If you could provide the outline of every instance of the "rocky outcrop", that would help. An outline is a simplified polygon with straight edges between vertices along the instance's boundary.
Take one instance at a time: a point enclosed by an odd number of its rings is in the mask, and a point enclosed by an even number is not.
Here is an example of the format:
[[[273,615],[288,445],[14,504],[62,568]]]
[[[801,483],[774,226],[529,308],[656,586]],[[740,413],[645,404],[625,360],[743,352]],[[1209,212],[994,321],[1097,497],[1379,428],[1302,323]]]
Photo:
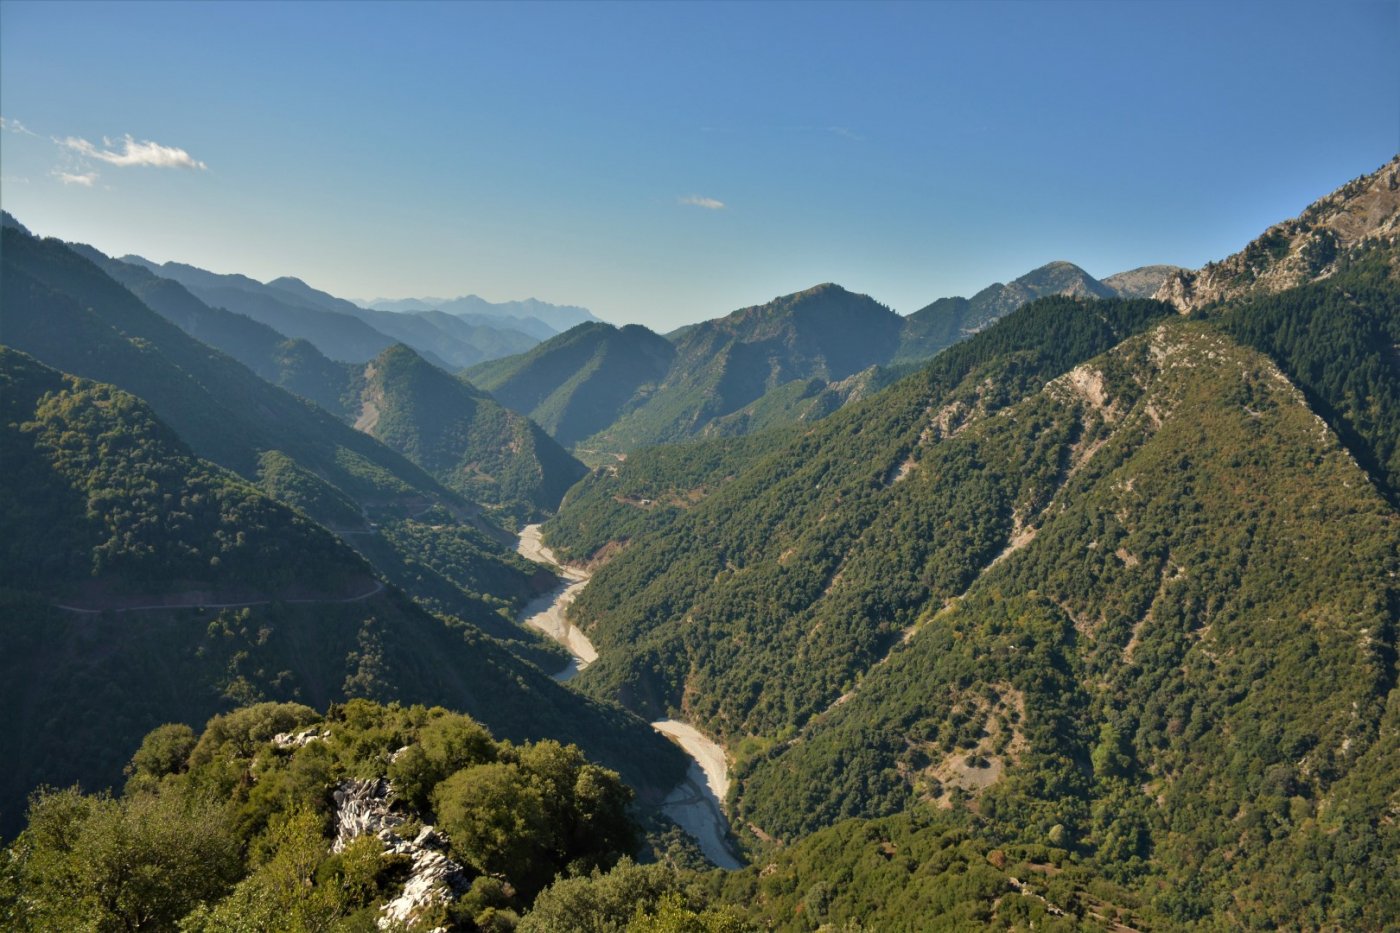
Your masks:
[[[1140,299],[1151,298],[1171,275],[1185,270],[1178,266],[1160,264],[1140,267],[1111,275],[1101,280],[1102,284],[1112,289],[1118,297],[1130,299]]]
[[[336,809],[336,836],[332,851],[340,852],[353,840],[364,835],[373,835],[384,844],[386,854],[406,856],[412,860],[412,870],[399,895],[383,906],[378,922],[381,929],[396,928],[409,924],[433,905],[453,900],[470,888],[470,878],[465,869],[442,852],[446,845],[443,837],[430,826],[425,826],[409,841],[395,831],[407,822],[405,817],[391,810],[392,788],[388,780],[376,779],[342,781],[333,793]]]
[[[1181,270],[1168,277],[1153,297],[1169,303],[1184,313],[1224,300],[1255,294],[1270,294],[1330,276],[1336,271],[1339,258],[1368,241],[1393,239],[1400,235],[1400,155],[1376,171],[1352,181],[1307,208],[1299,217],[1272,226],[1241,251],[1217,263],[1211,263],[1199,270]]]

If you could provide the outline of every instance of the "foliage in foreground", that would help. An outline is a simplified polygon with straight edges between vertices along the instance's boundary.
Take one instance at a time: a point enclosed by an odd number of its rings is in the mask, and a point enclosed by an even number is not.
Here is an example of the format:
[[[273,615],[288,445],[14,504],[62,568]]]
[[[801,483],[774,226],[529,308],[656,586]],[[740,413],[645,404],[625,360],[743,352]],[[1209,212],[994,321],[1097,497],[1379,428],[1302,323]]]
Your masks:
[[[437,708],[384,706],[359,699],[330,709],[325,717],[297,704],[259,704],[213,718],[198,739],[188,727],[171,724],[149,734],[128,766],[128,782],[121,796],[45,788],[32,798],[27,829],[5,850],[0,869],[0,920],[7,929],[373,930],[383,904],[399,895],[417,857],[381,834],[352,834],[334,795],[348,781],[387,778],[393,790],[389,805],[398,840],[413,840],[427,823],[437,824],[439,853],[462,866],[457,896],[440,898],[408,916],[410,928],[508,929],[556,874],[582,875],[610,867],[636,847],[636,827],[627,813],[631,793],[615,773],[588,762],[577,748],[550,741],[517,745],[496,740],[475,720]],[[272,741],[283,733],[298,733],[299,742]]]

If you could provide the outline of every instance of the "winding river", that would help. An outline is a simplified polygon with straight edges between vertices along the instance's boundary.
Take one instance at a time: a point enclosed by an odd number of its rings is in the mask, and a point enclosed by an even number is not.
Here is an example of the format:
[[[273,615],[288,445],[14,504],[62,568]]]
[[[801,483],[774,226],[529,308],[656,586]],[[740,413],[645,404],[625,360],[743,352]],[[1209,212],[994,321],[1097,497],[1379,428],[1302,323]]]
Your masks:
[[[720,868],[733,869],[744,867],[727,842],[729,826],[721,804],[728,790],[727,759],[723,748],[689,724],[670,718],[651,723],[652,728],[676,742],[692,760],[685,777],[669,794],[661,809],[695,839],[706,856]],[[530,560],[547,566],[560,576],[560,585],[526,605],[520,615],[520,622],[544,633],[568,649],[572,657],[569,665],[553,676],[560,681],[570,680],[599,656],[586,635],[565,618],[568,607],[591,579],[588,572],[560,564],[551,550],[543,545],[539,524],[526,525],[518,537],[517,552]]]

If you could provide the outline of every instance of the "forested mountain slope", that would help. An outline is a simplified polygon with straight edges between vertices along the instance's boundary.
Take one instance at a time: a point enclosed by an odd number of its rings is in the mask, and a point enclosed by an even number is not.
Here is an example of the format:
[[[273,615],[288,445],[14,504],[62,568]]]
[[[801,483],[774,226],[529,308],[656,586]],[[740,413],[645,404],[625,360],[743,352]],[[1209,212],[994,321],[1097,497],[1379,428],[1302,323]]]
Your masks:
[[[700,432],[710,421],[736,411],[767,392],[794,380],[814,377],[829,381],[844,379],[877,362],[889,359],[898,345],[902,318],[867,296],[853,294],[835,285],[826,284],[683,329],[670,337],[676,348],[674,361],[656,389],[612,425],[579,443],[585,449],[626,451],[651,444],[681,440]]]
[[[843,410],[744,472],[639,546],[635,543],[600,571],[576,604],[576,614],[604,655],[580,682],[620,692],[639,708],[658,711],[677,704],[690,677],[704,676],[704,702],[728,708],[710,727],[722,735],[769,732],[803,720],[840,694],[843,685],[874,660],[930,596],[931,584],[953,596],[1003,546],[1012,525],[1007,488],[979,493],[907,482],[915,476],[937,476],[945,483],[1032,485],[1046,480],[1013,472],[1014,464],[998,465],[994,476],[953,462],[930,472],[916,467],[941,439],[1035,391],[1045,382],[1171,312],[1161,303],[1043,299],[937,358],[927,369],[872,399]],[[924,495],[954,531],[930,576],[909,568],[881,584],[845,571],[846,587],[835,587],[838,568],[865,565],[856,548],[872,524],[889,521]],[[734,623],[755,628],[751,646],[724,631]],[[897,572],[885,553],[870,552],[882,575]],[[905,546],[923,548],[921,533]],[[568,505],[557,523],[571,521]]]
[[[446,616],[508,640],[514,649],[543,663],[550,649],[513,622],[514,612],[551,581],[537,567],[517,557],[496,530],[477,527],[477,506],[442,486],[404,457],[313,405],[267,383],[235,361],[193,339],[154,312],[91,263],[56,240],[39,240],[7,227],[0,281],[4,340],[56,368],[115,385],[141,398],[199,454],[229,469],[344,536],[386,578]]]
[[[727,742],[738,761],[735,808],[760,835],[794,839],[844,818],[947,808],[946,826],[966,826],[989,845],[1050,846],[1118,886],[1151,923],[1382,925],[1396,920],[1384,869],[1400,851],[1389,810],[1397,792],[1396,649],[1400,522],[1392,505],[1397,314],[1400,304],[1394,248],[1374,245],[1349,252],[1326,282],[1212,309],[1201,321],[1172,319],[1161,305],[1092,340],[1086,322],[1132,305],[1045,300],[1022,309],[883,394],[838,413],[781,449],[745,460],[738,474],[663,518],[627,521],[626,466],[589,484],[618,490],[611,505],[581,489],[549,528],[579,552],[616,553],[575,605],[603,657],[580,682],[650,713],[678,709]],[[651,479],[655,489],[689,481],[679,465]]]
[[[119,260],[180,284],[209,305],[243,314],[288,336],[308,340],[329,358],[346,362],[365,362],[395,342],[407,343],[438,366],[454,370],[490,357],[522,352],[538,340],[504,321],[495,326],[444,315],[410,313],[400,314],[364,308],[311,287],[295,277],[283,277],[264,284],[244,275],[215,273],[178,262],[155,263],[138,256],[126,255]]]
[[[248,478],[256,475],[262,450],[282,450],[361,503],[422,502],[453,498],[418,467],[323,411],[267,383],[240,364],[197,341],[143,305],[133,294],[57,240],[39,240],[8,228],[4,232],[3,266],[4,342],[66,372],[114,384],[147,401],[196,452]]]
[[[464,374],[510,409],[527,414],[566,448],[607,427],[652,392],[668,372],[677,352],[668,340],[637,324],[619,327],[599,322],[582,323],[520,355],[477,365]]]
[[[357,373],[351,389],[361,402],[355,426],[418,463],[445,484],[473,500],[498,505],[525,521],[553,511],[568,490],[587,470],[529,418],[508,410],[483,392],[429,364],[407,347],[399,345],[386,350]]]
[[[288,293],[270,289],[256,280],[244,275],[214,273],[187,264],[175,262],[155,263],[138,256],[126,255],[119,260],[146,269],[158,276],[178,282],[206,304],[245,315],[290,337],[308,340],[327,356],[338,361],[357,362],[369,359],[395,341],[392,337],[361,321],[316,305],[297,301]]]
[[[1098,298],[1115,297],[1116,291],[1069,262],[1052,262],[1006,284],[996,283],[971,298],[943,298],[904,319],[868,297],[826,284],[681,329],[662,338],[638,326],[583,325],[524,354],[475,366],[466,375],[509,407],[528,414],[556,438],[594,465],[657,443],[671,443],[698,436],[732,436],[818,420],[899,380],[923,360],[984,328],[1029,301],[1051,295]],[[1169,267],[1124,272],[1124,283],[1161,282]]]
[[[306,340],[291,340],[246,316],[207,306],[176,281],[159,277],[142,266],[114,260],[85,245],[69,247],[94,263],[161,315],[187,333],[231,355],[266,380],[308,398],[346,422],[373,435],[469,499],[523,518],[553,507],[584,469],[554,442],[526,420],[503,409],[494,400],[442,372],[402,345],[390,347],[365,366],[329,360]],[[340,300],[324,296],[333,305]]]
[[[1055,260],[1005,284],[995,283],[983,289],[969,299],[960,297],[942,298],[906,317],[899,348],[894,359],[900,361],[922,360],[986,327],[1025,304],[1038,298],[1058,295],[1093,298],[1120,297],[1149,297],[1144,295],[1120,295],[1111,287],[1095,279],[1075,264]]]
[[[329,359],[308,340],[288,337],[266,324],[240,313],[207,305],[176,280],[158,275],[148,266],[112,258],[85,244],[69,244],[70,249],[87,259],[125,287],[150,308],[199,341],[220,350],[242,363],[264,380],[317,403],[329,412],[343,418],[347,415],[347,400],[343,397],[354,365]]]
[[[1274,364],[1200,324],[1171,324],[1140,337],[1050,383],[1045,392],[970,430],[919,467],[939,469],[966,450],[985,456],[1032,425],[1042,450],[1012,441],[1050,483],[1006,496],[1012,520],[1003,551],[961,592],[937,591],[909,621],[907,640],[848,687],[843,699],[748,765],[741,779],[740,808],[755,824],[780,835],[801,833],[845,816],[894,813],[924,799],[948,807],[975,806],[982,830],[996,841],[1051,844],[1083,852],[1107,877],[1146,884],[1159,877],[1178,895],[1157,905],[1176,922],[1217,912],[1266,923],[1283,923],[1302,909],[1358,911],[1379,894],[1372,870],[1397,841],[1381,821],[1394,786],[1394,655],[1400,520]],[[924,544],[903,542],[933,516],[920,510],[874,526],[865,536],[875,547],[935,555],[955,533],[932,528]],[[1367,854],[1368,863],[1328,878],[1316,865],[1347,845]],[[895,573],[938,573],[931,561],[900,557]],[[1241,851],[1233,866],[1204,854],[1232,846]],[[883,573],[861,588],[870,594],[889,587]],[[965,495],[983,483],[962,481]]]
[[[141,734],[165,721],[197,724],[217,712],[260,699],[301,700],[324,704],[354,696],[445,704],[474,714],[505,737],[551,737],[580,742],[642,786],[669,787],[680,774],[679,755],[640,720],[609,706],[579,699],[472,625],[436,618],[376,579],[369,565],[328,531],[194,454],[139,400],[112,387],[64,376],[15,351],[0,348],[2,503],[5,556],[0,584],[0,702],[10,719],[0,752],[7,764],[0,809],[12,830],[24,795],[41,783],[104,786],[117,780],[121,763]]]

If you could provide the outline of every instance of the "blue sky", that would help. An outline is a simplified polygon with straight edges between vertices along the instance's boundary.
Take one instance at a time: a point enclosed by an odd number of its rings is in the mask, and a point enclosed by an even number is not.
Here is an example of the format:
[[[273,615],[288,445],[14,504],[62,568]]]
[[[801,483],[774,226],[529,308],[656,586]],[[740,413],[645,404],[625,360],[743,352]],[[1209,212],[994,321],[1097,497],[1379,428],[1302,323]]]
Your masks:
[[[2,3],[0,17],[0,203],[38,233],[264,279],[291,274],[344,297],[475,294],[584,304],[606,319],[666,329],[831,280],[909,313],[940,296],[970,293],[1054,259],[1071,259],[1099,277],[1154,261],[1196,266],[1234,251],[1268,225],[1400,151],[1400,3],[1119,3],[339,4]]]

